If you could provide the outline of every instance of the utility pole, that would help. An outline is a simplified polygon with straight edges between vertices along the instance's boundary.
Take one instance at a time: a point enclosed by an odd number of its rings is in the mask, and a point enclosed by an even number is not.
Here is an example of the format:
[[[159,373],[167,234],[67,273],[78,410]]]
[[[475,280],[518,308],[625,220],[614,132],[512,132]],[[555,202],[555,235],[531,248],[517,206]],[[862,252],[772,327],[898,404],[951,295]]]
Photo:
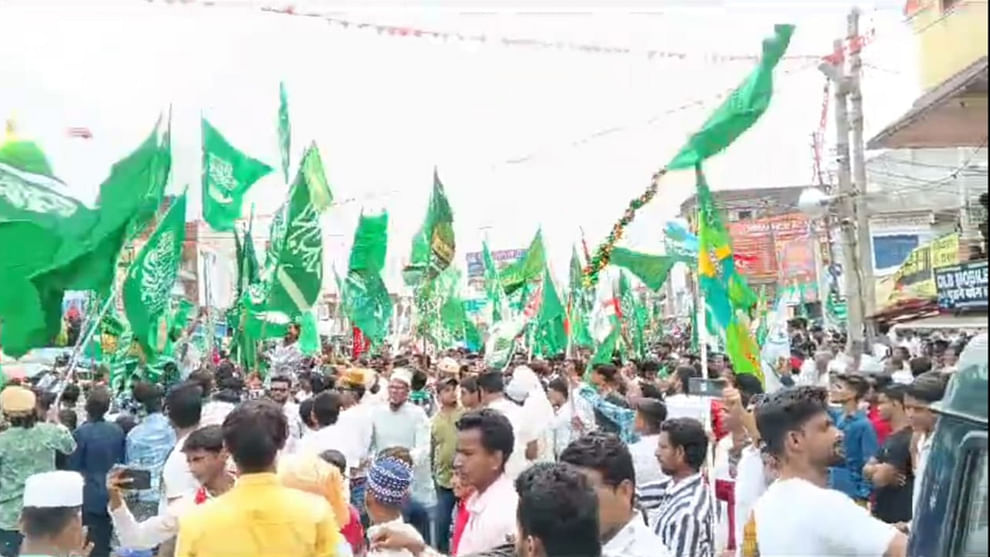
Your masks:
[[[838,39],[833,42],[833,56],[819,66],[819,70],[823,72],[833,84],[836,132],[836,152],[838,188],[834,207],[838,214],[843,256],[843,274],[848,312],[848,340],[846,351],[854,360],[854,369],[858,368],[860,358],[866,346],[864,334],[864,309],[861,282],[861,276],[858,271],[858,256],[855,214],[855,192],[851,177],[850,136],[850,125],[847,103],[850,81],[845,72],[844,40]]]
[[[863,130],[864,126],[861,84],[861,72],[862,68],[861,51],[863,43],[859,28],[860,10],[854,7],[847,18],[847,43],[849,47],[849,89],[852,159],[854,183],[853,205],[858,239],[858,264],[856,270],[860,276],[864,315],[866,352],[872,353],[875,334],[872,321],[868,318],[876,313],[875,286],[872,247],[872,238],[866,197],[867,191],[867,179]]]

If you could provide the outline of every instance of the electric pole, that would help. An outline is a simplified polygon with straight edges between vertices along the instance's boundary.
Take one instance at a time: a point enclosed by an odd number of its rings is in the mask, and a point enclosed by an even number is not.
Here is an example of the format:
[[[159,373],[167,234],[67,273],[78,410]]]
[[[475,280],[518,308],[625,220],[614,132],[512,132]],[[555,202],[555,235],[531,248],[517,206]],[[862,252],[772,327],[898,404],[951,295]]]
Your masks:
[[[865,349],[864,324],[865,312],[861,282],[861,276],[858,271],[858,252],[855,215],[855,192],[851,174],[850,139],[850,124],[847,103],[850,86],[850,80],[845,71],[844,40],[838,39],[833,42],[833,56],[819,66],[819,70],[823,72],[833,84],[833,90],[835,110],[837,175],[838,185],[834,207],[838,215],[843,258],[843,273],[848,315],[848,341],[846,349],[848,355],[854,359],[854,369],[858,368],[860,358]]]
[[[864,125],[861,85],[861,72],[862,68],[861,53],[863,43],[859,28],[860,10],[854,7],[847,18],[847,42],[849,50],[849,89],[852,159],[854,183],[853,205],[858,239],[858,263],[856,271],[860,275],[864,317],[866,352],[872,353],[874,342],[874,329],[870,317],[876,313],[875,288],[871,231],[866,196],[868,190],[863,129]]]

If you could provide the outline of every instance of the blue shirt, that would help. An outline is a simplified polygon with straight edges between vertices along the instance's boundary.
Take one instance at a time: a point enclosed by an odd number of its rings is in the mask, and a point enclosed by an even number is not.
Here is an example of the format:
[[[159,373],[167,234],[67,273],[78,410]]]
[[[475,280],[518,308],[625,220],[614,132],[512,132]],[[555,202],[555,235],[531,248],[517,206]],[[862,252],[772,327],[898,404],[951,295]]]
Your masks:
[[[596,414],[596,419],[603,417],[613,423],[615,432],[624,443],[632,443],[638,440],[638,435],[634,432],[635,418],[635,411],[613,403],[605,399],[592,387],[585,383],[580,386],[578,392],[583,399],[589,402]]]
[[[844,437],[843,441],[845,456],[845,460],[843,464],[829,469],[829,487],[842,492],[856,500],[866,500],[870,497],[872,490],[872,484],[863,477],[862,471],[867,461],[877,453],[879,446],[875,430],[863,411],[859,411],[850,415],[845,415],[840,411],[830,411],[830,413],[838,429],[842,432]]]
[[[160,411],[147,416],[127,434],[126,444],[127,466],[151,471],[151,488],[137,493],[137,498],[141,501],[158,503],[161,497],[160,484],[162,472],[166,459],[175,446],[176,440],[175,432],[165,416]]]
[[[83,511],[86,513],[107,514],[108,495],[106,485],[106,479],[109,471],[116,465],[125,462],[125,437],[121,428],[115,423],[106,421],[101,418],[97,420],[90,420],[81,425],[75,430],[74,435],[77,447],[74,453],[70,456],[68,464],[69,469],[77,471],[82,475],[85,481],[83,495]]]

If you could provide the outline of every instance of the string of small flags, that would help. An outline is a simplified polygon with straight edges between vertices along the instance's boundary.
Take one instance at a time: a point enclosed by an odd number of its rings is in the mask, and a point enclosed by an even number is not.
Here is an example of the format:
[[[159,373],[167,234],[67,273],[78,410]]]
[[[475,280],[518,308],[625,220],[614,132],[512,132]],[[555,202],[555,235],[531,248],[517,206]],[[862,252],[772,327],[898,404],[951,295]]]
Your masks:
[[[569,51],[593,54],[638,56],[651,60],[672,60],[701,59],[709,63],[754,62],[760,59],[759,53],[731,54],[703,52],[670,51],[658,49],[641,49],[591,43],[549,40],[521,37],[495,36],[480,34],[442,31],[411,26],[391,25],[357,21],[289,4],[279,6],[265,5],[250,1],[240,2],[221,2],[205,0],[146,0],[147,2],[212,7],[237,7],[258,9],[262,12],[290,16],[320,19],[336,29],[362,31],[383,36],[409,38],[451,43],[469,43],[549,50]],[[821,55],[784,55],[783,60],[816,61],[821,60]]]

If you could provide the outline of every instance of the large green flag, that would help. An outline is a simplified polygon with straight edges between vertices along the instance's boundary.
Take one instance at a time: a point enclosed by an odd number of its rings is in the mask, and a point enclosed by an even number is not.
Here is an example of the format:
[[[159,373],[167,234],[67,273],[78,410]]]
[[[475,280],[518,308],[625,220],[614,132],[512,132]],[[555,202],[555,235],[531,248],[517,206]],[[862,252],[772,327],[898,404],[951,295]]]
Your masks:
[[[766,110],[770,103],[773,90],[773,70],[786,51],[794,30],[794,25],[775,25],[774,36],[768,38],[763,41],[761,58],[759,64],[743,82],[704,123],[699,131],[692,135],[686,144],[666,167],[671,170],[686,169],[693,167],[726,148],[753,125]]]
[[[484,269],[484,275],[485,287],[488,300],[492,305],[492,323],[497,322],[506,317],[507,317],[508,308],[506,299],[499,277],[499,271],[488,247],[487,242],[483,242],[482,250]]]
[[[312,197],[320,195],[317,191],[327,183],[321,179],[321,172],[312,173],[304,171],[305,161],[301,166],[292,188],[284,219],[284,231],[275,250],[274,274],[268,296],[267,310],[282,313],[290,319],[294,319],[311,308],[319,296],[323,277],[323,247],[318,209]],[[303,158],[318,157],[314,144]]]
[[[280,82],[279,89],[278,132],[280,156],[284,182],[289,183],[289,172],[291,160],[291,127],[288,109],[287,91],[284,82]]]
[[[387,212],[376,216],[361,215],[356,229],[349,261],[349,267],[345,286],[346,298],[345,307],[351,323],[356,327],[375,345],[380,344],[387,336],[393,309],[393,304],[381,276],[386,257],[388,218]]]
[[[609,263],[626,269],[639,279],[652,290],[657,291],[663,286],[676,260],[672,257],[661,255],[654,255],[637,252],[616,246],[612,251]]]
[[[565,327],[565,321],[566,317],[565,310],[549,272],[549,268],[545,268],[543,280],[543,297],[536,326],[537,342],[541,352],[545,356],[557,355],[564,352],[567,345],[567,335]]]
[[[450,265],[455,253],[455,242],[453,226],[453,214],[443,187],[435,168],[433,178],[434,182],[425,220],[418,232],[413,237],[410,261],[403,271],[403,278],[407,285],[415,287],[435,277]]]
[[[260,178],[271,172],[271,167],[246,155],[231,145],[204,117],[201,121],[202,135],[202,195],[204,220],[216,231],[229,231],[234,229],[234,223],[241,215],[243,199],[249,188]]]
[[[61,310],[62,298],[66,290],[94,290],[101,296],[108,295],[116,272],[116,262],[125,240],[144,227],[161,198],[170,168],[170,144],[168,130],[162,136],[160,119],[153,132],[138,149],[114,165],[109,176],[102,184],[96,209],[87,207],[70,198],[63,186],[42,176],[24,173],[8,165],[0,165],[0,245],[6,246],[0,265],[0,318],[3,322],[2,343],[7,354],[20,356],[32,348],[48,344],[60,331],[62,319]]]
[[[186,193],[175,200],[154,232],[130,266],[122,288],[125,313],[135,337],[144,350],[149,361],[164,352],[168,340],[169,326],[169,314],[171,293],[177,278],[185,233]]]
[[[542,239],[542,231],[538,230],[524,256],[506,267],[502,271],[500,277],[503,288],[507,295],[511,295],[529,282],[539,279],[542,275],[546,266],[546,258],[544,245]]]

